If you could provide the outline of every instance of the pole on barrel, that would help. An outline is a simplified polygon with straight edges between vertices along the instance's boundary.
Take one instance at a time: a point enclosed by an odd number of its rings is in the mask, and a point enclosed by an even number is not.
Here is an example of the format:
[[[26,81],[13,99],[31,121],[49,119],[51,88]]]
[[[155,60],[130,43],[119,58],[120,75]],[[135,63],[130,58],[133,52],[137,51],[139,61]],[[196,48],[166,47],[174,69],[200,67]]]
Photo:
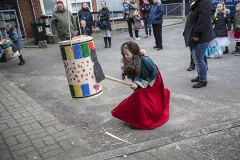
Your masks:
[[[78,13],[76,0],[75,1],[75,3],[77,15],[78,25],[79,29],[79,35],[81,35],[81,31],[80,30],[81,30],[80,25],[79,17]]]

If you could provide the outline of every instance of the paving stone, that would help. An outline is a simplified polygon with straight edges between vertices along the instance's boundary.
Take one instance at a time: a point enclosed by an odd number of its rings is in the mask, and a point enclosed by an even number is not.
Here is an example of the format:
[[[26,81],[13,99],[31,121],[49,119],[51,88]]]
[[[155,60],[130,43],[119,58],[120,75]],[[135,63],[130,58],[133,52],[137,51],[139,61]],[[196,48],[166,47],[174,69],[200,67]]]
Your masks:
[[[53,121],[45,122],[46,123],[41,122],[41,125],[44,127],[53,126],[59,124],[59,121],[55,120],[51,120]]]
[[[22,154],[24,155],[16,155],[14,156],[14,160],[25,160],[29,159],[25,156],[27,155]]]
[[[41,158],[39,153],[37,151],[33,151],[26,154],[26,155],[30,160],[34,160],[32,159],[37,160],[42,160],[42,158]]]
[[[33,145],[38,149],[46,147],[46,144],[45,144],[43,139],[41,138],[33,140],[32,141]]]
[[[49,135],[45,130],[44,132],[32,135],[28,135],[30,139],[33,139],[31,140],[41,138]]]
[[[56,130],[56,128],[52,126],[47,127],[45,128],[49,134],[53,134],[58,132],[58,130]]]
[[[53,138],[54,137],[48,136],[44,137],[43,136],[43,141],[44,141],[46,145],[51,145],[57,143]]]
[[[5,117],[6,116],[10,116],[10,113],[6,111],[5,112],[1,112],[0,115]]]
[[[19,125],[23,125],[33,123],[37,121],[32,117],[27,117],[23,119],[23,120],[19,122],[18,121]]]
[[[39,152],[42,154],[47,152],[52,151],[59,148],[60,150],[60,146],[57,144],[52,144],[54,145],[47,146],[43,148],[39,149]]]
[[[16,130],[8,133],[4,132],[3,135],[4,139],[5,138],[18,135],[18,134],[22,134],[24,132],[21,130]]]
[[[28,132],[33,130],[33,128],[28,124],[23,125],[21,126],[25,132]]]
[[[25,113],[19,113],[23,116],[21,117],[33,117],[27,112],[23,112]]]
[[[20,104],[16,104],[12,106],[17,109],[23,108],[24,107]],[[19,101],[18,100],[18,102],[19,102]]]
[[[33,122],[35,123],[31,123],[30,125],[34,130],[38,129],[42,129],[43,127],[38,123],[40,122]]]
[[[49,157],[58,156],[56,155],[60,154],[64,152],[61,148],[57,148],[59,149],[56,149],[52,151],[51,151],[41,154],[44,159],[51,158]]]
[[[23,103],[27,101],[25,100],[21,98],[22,99],[17,99],[17,100],[19,103]]]
[[[9,117],[1,117],[0,120],[0,125],[2,123],[6,123],[12,121],[14,121],[14,118],[11,116],[7,116]]]
[[[15,122],[17,121],[9,121],[11,122],[6,122],[9,128],[14,128],[20,126]]]
[[[0,126],[0,131],[6,130],[9,129],[8,125],[5,123],[1,123]]]
[[[26,133],[28,136],[37,134],[42,133],[47,131],[43,128],[39,128],[41,129],[35,129]],[[30,125],[29,124],[29,126],[30,126]],[[31,126],[31,128],[32,128],[32,127]]]
[[[35,115],[34,118],[39,121],[40,121],[45,119],[46,118],[41,115]]]
[[[18,144],[18,143],[17,139],[13,136],[10,137],[6,138],[5,137],[6,144],[9,146],[13,146]]]
[[[46,118],[43,120],[38,121],[42,124],[46,124],[52,122],[52,121],[56,121],[56,118],[52,117],[50,118]],[[50,125],[49,124],[49,126],[50,126]]]
[[[5,142],[1,140],[0,143],[0,150],[6,149],[7,147],[5,143],[3,143]]]
[[[21,134],[19,134],[15,136],[17,140],[19,143],[23,143],[29,141],[29,139],[25,133]]]
[[[22,119],[23,118],[21,114],[17,113],[15,114],[12,115],[12,116],[15,120]]]
[[[65,151],[69,151],[75,148],[74,147],[72,144],[70,144],[72,143],[67,140],[62,140],[64,141],[59,142],[59,144]]]
[[[59,131],[64,131],[66,128],[64,125],[60,124],[56,124],[54,127]]]
[[[12,155],[17,156],[25,154],[35,150],[36,149],[32,146],[28,146],[30,147],[26,147],[15,151],[12,151]]]
[[[10,149],[11,152],[15,151],[28,147],[32,146],[32,144],[29,140],[28,142],[23,143],[15,145],[16,146],[11,146]]]
[[[5,148],[5,149],[0,150],[0,159],[3,160],[11,159],[12,157],[8,149]]]

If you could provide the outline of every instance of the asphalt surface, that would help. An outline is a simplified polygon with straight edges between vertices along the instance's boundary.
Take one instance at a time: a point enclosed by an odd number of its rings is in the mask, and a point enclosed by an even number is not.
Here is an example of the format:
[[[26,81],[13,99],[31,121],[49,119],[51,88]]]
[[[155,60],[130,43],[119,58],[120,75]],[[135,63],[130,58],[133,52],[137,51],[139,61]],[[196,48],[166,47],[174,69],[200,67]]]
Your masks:
[[[240,121],[239,117],[240,113],[240,87],[238,83],[240,78],[239,69],[240,58],[229,53],[218,59],[208,59],[208,86],[200,89],[193,89],[191,79],[196,77],[196,70],[190,72],[186,71],[190,61],[189,49],[185,47],[182,35],[184,24],[177,24],[163,27],[163,50],[159,51],[153,49],[154,43],[154,37],[146,38],[143,29],[139,32],[143,40],[137,41],[138,45],[147,51],[147,55],[157,64],[160,69],[165,85],[171,91],[170,118],[166,124],[153,130],[133,130],[123,122],[111,117],[111,110],[132,93],[131,89],[127,86],[107,79],[103,81],[103,94],[90,100],[82,100],[71,97],[58,44],[49,44],[47,49],[33,48],[28,48],[21,50],[26,62],[24,66],[17,66],[18,58],[9,62],[0,64],[1,85],[0,92],[3,96],[0,105],[1,115],[0,119],[1,139],[0,156],[4,159],[106,159],[117,157],[131,159],[224,159],[224,155],[231,159],[239,159],[240,143]],[[130,40],[128,33],[112,34],[112,48],[104,49],[103,37],[95,37],[94,41],[99,61],[105,74],[116,78],[121,79],[121,62],[120,45]],[[131,145],[105,134],[103,128],[108,132],[133,144]],[[26,137],[24,141],[19,140],[20,135]],[[231,44],[230,51],[234,50],[234,43]],[[191,153],[195,153],[195,157]]]

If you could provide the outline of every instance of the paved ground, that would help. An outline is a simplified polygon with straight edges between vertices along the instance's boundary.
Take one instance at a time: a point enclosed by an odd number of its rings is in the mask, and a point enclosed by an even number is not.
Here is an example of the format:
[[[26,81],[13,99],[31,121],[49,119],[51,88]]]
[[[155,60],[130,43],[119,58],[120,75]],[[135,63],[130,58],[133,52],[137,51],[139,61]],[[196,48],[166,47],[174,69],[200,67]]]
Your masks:
[[[239,72],[239,57],[229,54],[220,59],[209,59],[209,82],[207,87],[197,90],[192,88],[191,78],[196,77],[196,71],[189,72],[185,71],[189,64],[189,51],[184,45],[182,37],[183,24],[170,26],[172,24],[182,22],[178,20],[166,20],[165,25],[170,25],[163,28],[163,50],[158,52],[152,49],[154,42],[153,37],[137,41],[141,47],[147,50],[147,54],[154,60],[161,70],[165,85],[171,92],[171,98],[170,119],[166,124],[154,130],[149,131],[133,130],[119,120],[112,118],[110,111],[120,102],[132,92],[124,85],[104,79],[104,93],[100,96],[90,100],[71,99],[59,50],[59,46],[50,44],[48,49],[28,48],[22,51],[26,61],[25,66],[17,66],[18,60],[16,59],[4,64],[0,64],[0,92],[2,96],[0,102],[0,159],[99,159],[199,159],[240,159],[240,147],[240,95],[238,82],[240,77]],[[94,38],[97,54],[105,74],[115,77],[120,79],[121,56],[119,52],[120,45],[129,39],[127,33],[113,35],[113,44],[111,49],[104,49],[101,36]],[[113,138],[104,133],[103,126],[106,131],[132,143],[131,145]],[[143,29],[139,35],[144,37]],[[230,49],[234,48],[233,44]]]

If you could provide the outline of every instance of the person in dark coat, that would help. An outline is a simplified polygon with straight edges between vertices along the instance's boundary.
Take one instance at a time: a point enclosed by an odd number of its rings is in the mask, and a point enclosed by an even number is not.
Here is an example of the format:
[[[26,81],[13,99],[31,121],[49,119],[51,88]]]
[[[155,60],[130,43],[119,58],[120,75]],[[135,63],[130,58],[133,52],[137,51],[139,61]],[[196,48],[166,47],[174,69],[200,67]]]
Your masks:
[[[92,35],[92,27],[94,23],[93,22],[93,17],[91,12],[90,11],[89,7],[88,7],[86,2],[84,2],[83,4],[82,2],[81,11],[80,9],[78,13],[79,19],[79,21],[84,20],[86,21],[86,25],[89,30],[90,30],[90,31]],[[79,28],[78,22],[78,18],[77,21],[77,27]]]
[[[149,23],[152,24],[154,37],[155,39],[155,43],[157,45],[152,48],[157,48],[158,51],[163,49],[162,40],[162,28],[163,18],[162,18],[164,14],[164,8],[160,0],[153,0],[153,5],[151,9],[149,19]]]
[[[105,44],[105,47],[103,48],[111,48],[111,35],[110,30],[111,32],[110,17],[109,19],[110,15],[110,12],[108,8],[106,6],[106,2],[104,1],[101,2],[102,7],[103,8],[99,10],[99,14],[98,19],[100,23],[100,26],[99,26],[102,31]],[[109,44],[108,46],[107,44],[107,40]]]
[[[6,30],[9,36],[9,37],[16,47],[18,51],[20,54],[20,56],[18,58],[20,59],[20,63],[17,65],[22,65],[26,62],[25,61],[23,58],[21,53],[20,52],[21,48],[22,50],[23,48],[21,41],[21,40],[18,33],[16,29],[12,24],[8,23],[7,25],[6,23]]]
[[[225,52],[224,50],[223,54],[227,54],[229,52],[228,47],[231,43],[228,37],[228,32],[230,32],[231,28],[231,21],[229,15],[230,11],[228,10],[223,2],[219,2],[217,6],[216,11],[213,18],[214,30],[217,38],[216,39],[219,45],[225,47]]]
[[[207,85],[207,65],[204,60],[205,53],[209,43],[213,38],[212,30],[211,17],[211,6],[209,1],[207,0],[195,0],[195,3],[191,6],[189,15],[187,16],[184,32],[184,37],[186,46],[189,46],[190,50],[193,55],[195,64],[196,64],[198,75],[198,76],[190,81],[194,82],[198,82],[197,84],[193,85],[193,88],[199,88],[203,87]]]

